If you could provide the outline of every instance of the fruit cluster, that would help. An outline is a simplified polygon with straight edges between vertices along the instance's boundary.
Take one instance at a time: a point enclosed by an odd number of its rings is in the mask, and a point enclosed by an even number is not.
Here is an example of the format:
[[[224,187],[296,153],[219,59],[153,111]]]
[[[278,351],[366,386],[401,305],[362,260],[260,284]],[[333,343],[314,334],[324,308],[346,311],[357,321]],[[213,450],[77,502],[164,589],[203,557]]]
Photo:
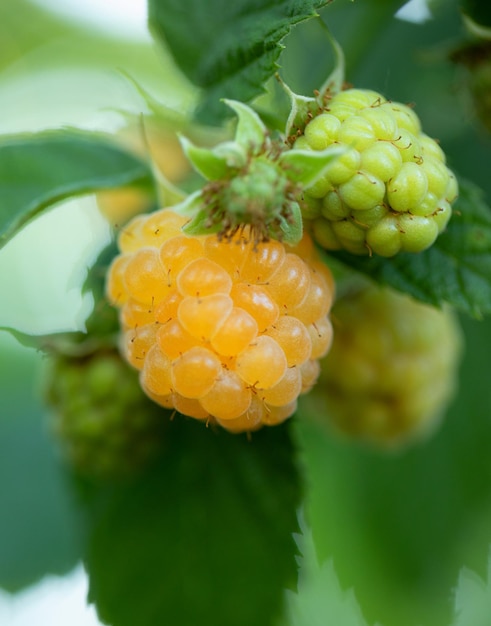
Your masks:
[[[323,361],[318,389],[330,420],[339,430],[349,435],[380,445],[394,446],[424,435],[436,426],[454,393],[461,346],[461,334],[455,318],[449,310],[433,308],[386,288],[367,286],[348,294],[336,302],[332,313],[335,335],[331,351]]]
[[[326,354],[331,344],[332,328],[328,315],[332,301],[333,283],[329,269],[317,259],[313,244],[307,235],[295,249],[274,240],[256,243],[246,227],[225,240],[214,235],[186,236],[181,229],[188,220],[169,208],[154,213],[135,217],[119,235],[120,255],[114,259],[107,279],[107,295],[111,303],[118,307],[123,330],[122,351],[129,363],[140,371],[140,382],[146,393],[157,403],[191,417],[218,423],[232,432],[251,431],[261,426],[280,423],[295,412],[298,395],[312,388],[319,370],[318,359]]]
[[[389,101],[374,91],[358,89],[348,89],[338,93],[328,100],[324,110],[307,123],[303,133],[295,141],[294,148],[318,151],[333,145],[346,147],[345,153],[326,168],[323,175],[304,193],[304,215],[311,220],[313,236],[321,246],[329,250],[345,249],[351,253],[361,255],[374,253],[388,258],[400,252],[419,252],[429,247],[446,226],[451,215],[451,204],[456,198],[458,189],[455,177],[445,164],[445,156],[437,142],[422,132],[419,119],[411,108],[403,104]]]
[[[165,441],[166,422],[160,413],[142,392],[136,373],[121,358],[118,352],[114,350],[94,354],[84,357],[69,357],[60,355],[53,357],[46,381],[46,400],[53,410],[52,429],[59,440],[66,458],[79,474],[99,479],[127,477],[142,468],[161,451]]]

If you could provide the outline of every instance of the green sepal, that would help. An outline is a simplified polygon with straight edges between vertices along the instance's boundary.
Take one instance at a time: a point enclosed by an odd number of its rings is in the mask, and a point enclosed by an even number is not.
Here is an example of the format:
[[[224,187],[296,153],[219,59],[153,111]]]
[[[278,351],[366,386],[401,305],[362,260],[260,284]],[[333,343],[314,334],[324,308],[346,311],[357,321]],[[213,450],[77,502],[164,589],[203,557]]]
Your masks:
[[[282,242],[292,246],[294,246],[298,244],[302,238],[303,234],[303,223],[301,209],[298,203],[293,203],[289,206],[292,212],[292,217],[291,221],[283,220],[281,225],[282,237]]]
[[[246,165],[248,156],[245,148],[235,141],[227,141],[216,145],[213,149],[214,154],[221,157],[225,157],[229,168],[236,169],[240,169]]]
[[[224,99],[223,102],[233,109],[238,117],[238,122],[235,137],[235,141],[240,145],[247,149],[249,153],[256,154],[260,153],[265,141],[267,137],[267,130],[259,116],[256,112],[244,103],[234,100]]]
[[[303,129],[311,115],[316,113],[323,108],[325,96],[328,92],[333,94],[341,91],[343,85],[345,80],[345,59],[343,50],[339,43],[333,37],[321,19],[320,23],[325,27],[327,36],[334,53],[335,64],[333,69],[325,80],[315,97],[308,97],[294,93],[278,75],[277,77],[282,87],[285,91],[290,100],[291,108],[287,121],[285,132],[287,138],[298,128]]]
[[[198,190],[193,193],[189,195],[180,203],[174,206],[173,205],[173,210],[180,215],[191,218],[195,216],[197,212],[201,209],[203,204],[202,199],[201,190]]]
[[[217,153],[215,150],[196,146],[190,140],[180,134],[179,139],[184,152],[187,157],[196,171],[208,180],[215,180],[225,177],[229,168],[228,160],[226,155]]]
[[[209,213],[206,209],[202,208],[190,221],[183,226],[182,231],[187,235],[203,235],[220,232],[221,225],[219,222],[215,223],[211,223]]]
[[[282,153],[278,160],[279,165],[284,168],[289,180],[293,182],[300,183],[305,189],[314,184],[323,173],[327,166],[335,159],[345,152],[345,148],[334,145],[322,151],[299,150],[295,149]]]
[[[286,83],[278,76],[278,80],[285,91],[290,100],[290,112],[286,123],[285,134],[287,138],[295,132],[294,129],[301,128],[305,126],[310,115],[318,111],[319,105],[316,98],[304,96],[294,93]]]
[[[240,169],[247,164],[248,155],[258,154],[264,147],[267,136],[267,129],[256,112],[246,105],[240,102],[232,100],[223,100],[227,105],[234,110],[238,117],[238,121],[234,140],[220,143],[211,149],[198,147],[185,137],[179,137],[183,150],[195,170],[207,180],[217,180],[225,178],[230,174],[230,169]]]

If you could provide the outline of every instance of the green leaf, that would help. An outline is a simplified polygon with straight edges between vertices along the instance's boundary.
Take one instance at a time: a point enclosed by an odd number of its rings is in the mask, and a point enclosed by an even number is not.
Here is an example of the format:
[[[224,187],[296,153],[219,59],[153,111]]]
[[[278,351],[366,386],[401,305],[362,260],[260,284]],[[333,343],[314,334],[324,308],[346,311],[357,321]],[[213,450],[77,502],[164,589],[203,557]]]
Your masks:
[[[273,624],[282,607],[285,589],[296,582],[295,543],[292,535],[298,528],[296,509],[299,503],[299,480],[287,425],[259,431],[248,438],[206,428],[203,424],[177,416],[170,428],[168,454],[161,464],[132,485],[95,494],[88,552],[85,561],[90,581],[89,600],[95,602],[100,619],[115,626],[154,626],[158,624],[175,624],[181,626],[244,626]]]
[[[464,567],[460,573],[457,588],[455,594],[455,618],[451,626],[488,626],[491,613],[491,553],[488,564],[488,570],[487,583],[480,578],[475,572]]]
[[[153,185],[150,168],[137,157],[115,145],[109,138],[101,134],[66,129],[0,137],[0,248],[30,220],[57,202],[71,196],[89,193],[99,189],[115,187],[132,184]]]
[[[317,558],[311,531],[307,528],[303,528],[303,532],[297,541],[302,555],[299,559],[299,580],[297,592],[287,591],[288,619],[284,626],[325,626],[329,624],[337,626],[367,626],[358,603],[352,589],[346,591],[342,589],[332,560],[327,561],[320,565]]]
[[[264,92],[264,83],[278,70],[277,62],[282,51],[281,42],[294,25],[316,15],[316,10],[327,4],[328,0],[282,0],[266,3],[255,0],[235,0],[231,3],[220,0],[189,0],[183,9],[182,0],[148,0],[150,30],[156,39],[166,43],[178,65],[192,82],[203,89],[198,116],[208,123],[220,123],[226,115],[226,109],[220,100],[226,98],[247,102]]]
[[[81,537],[79,533],[78,514],[68,483],[48,430],[44,413],[37,392],[42,358],[32,350],[25,350],[9,343],[7,336],[0,336],[0,374],[2,397],[2,409],[0,413],[0,484],[1,502],[0,529],[0,587],[13,592],[33,584],[48,574],[59,575],[66,573],[75,566],[81,556]]]
[[[374,256],[370,258],[360,257],[346,253],[333,253],[334,256],[356,270],[364,273],[378,281],[433,305],[440,305],[445,302],[449,303],[459,311],[478,318],[491,313],[491,210],[484,201],[481,192],[474,184],[460,179],[460,195],[454,207],[453,215],[446,230],[427,251],[417,254],[403,253],[389,259]]]

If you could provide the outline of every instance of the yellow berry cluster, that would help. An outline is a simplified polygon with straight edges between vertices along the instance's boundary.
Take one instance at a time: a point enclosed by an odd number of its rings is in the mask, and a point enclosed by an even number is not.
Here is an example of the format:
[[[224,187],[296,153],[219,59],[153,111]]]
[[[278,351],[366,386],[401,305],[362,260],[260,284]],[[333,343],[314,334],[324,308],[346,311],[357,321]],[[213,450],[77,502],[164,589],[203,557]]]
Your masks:
[[[131,365],[140,371],[140,381],[144,390],[155,402],[191,417],[218,423],[232,432],[250,431],[262,426],[278,424],[293,414],[296,409],[298,396],[313,387],[319,372],[319,359],[328,352],[332,337],[332,327],[328,316],[333,298],[333,280],[329,269],[318,260],[311,240],[306,236],[294,249],[274,240],[256,243],[246,227],[228,239],[219,239],[216,234],[188,236],[181,229],[187,220],[169,208],[135,217],[120,234],[118,243],[121,254],[114,259],[108,275],[107,294],[111,303],[119,308],[122,328],[122,352]]]

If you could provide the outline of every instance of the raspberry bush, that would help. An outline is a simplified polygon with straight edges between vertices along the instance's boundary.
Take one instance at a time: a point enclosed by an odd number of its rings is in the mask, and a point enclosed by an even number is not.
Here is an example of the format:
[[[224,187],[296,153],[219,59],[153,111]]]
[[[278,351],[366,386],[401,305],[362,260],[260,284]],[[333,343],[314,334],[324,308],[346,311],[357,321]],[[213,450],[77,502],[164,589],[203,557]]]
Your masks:
[[[489,205],[489,10],[470,0],[425,3],[429,14],[412,23],[419,5],[395,0],[278,0],[274,2],[191,0],[185,6],[173,0],[146,0],[150,41],[109,38],[57,16],[27,0],[0,7],[0,67],[2,123],[0,142],[0,326],[26,347],[1,346],[3,416],[0,420],[0,587],[14,592],[49,574],[62,574],[82,561],[99,621],[114,626],[234,626],[393,625],[449,626],[455,593],[455,625],[486,623],[486,558],[491,543],[490,398],[488,384],[491,299],[491,215]],[[459,571],[463,564],[477,573],[472,585]],[[67,312],[74,293],[80,298],[79,310]],[[44,390],[30,383],[36,374],[44,381]]]

